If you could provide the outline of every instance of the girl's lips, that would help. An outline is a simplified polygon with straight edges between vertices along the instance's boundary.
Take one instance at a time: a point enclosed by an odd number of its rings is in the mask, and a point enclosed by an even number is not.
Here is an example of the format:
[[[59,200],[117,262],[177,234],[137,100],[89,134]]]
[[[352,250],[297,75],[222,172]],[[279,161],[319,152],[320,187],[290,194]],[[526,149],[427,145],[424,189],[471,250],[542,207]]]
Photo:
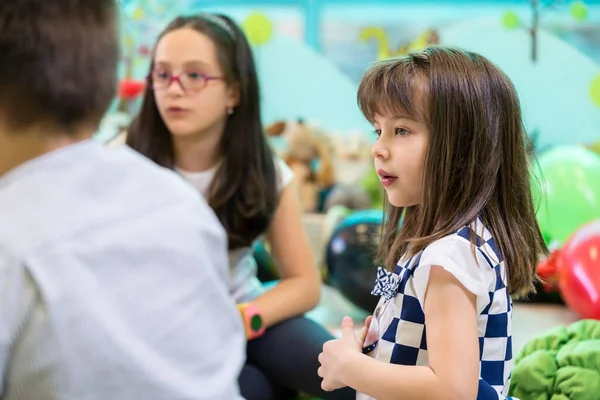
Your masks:
[[[397,177],[389,176],[385,176],[387,177],[380,177],[381,182],[384,187],[388,187],[392,185],[397,179]]]
[[[394,183],[397,179],[397,177],[382,169],[378,169],[377,172],[381,182],[384,187],[388,187]]]
[[[166,110],[169,112],[183,112],[187,111],[186,109],[179,107],[170,107]]]
[[[173,117],[180,117],[185,115],[188,111],[189,110],[179,107],[170,107],[168,108],[167,109],[167,114]]]

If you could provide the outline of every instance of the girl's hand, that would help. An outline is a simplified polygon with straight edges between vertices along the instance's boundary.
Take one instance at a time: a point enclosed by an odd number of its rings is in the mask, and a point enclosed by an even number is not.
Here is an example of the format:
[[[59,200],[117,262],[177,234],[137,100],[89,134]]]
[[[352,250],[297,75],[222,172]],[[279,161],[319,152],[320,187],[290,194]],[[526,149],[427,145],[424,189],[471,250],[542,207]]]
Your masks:
[[[359,339],[360,345],[364,347],[365,341],[367,337],[371,323],[372,319],[371,315],[365,319],[365,325],[361,330],[359,335]]]
[[[360,340],[356,336],[352,319],[349,317],[345,317],[342,322],[342,334],[341,338],[326,342],[323,347],[323,351],[318,358],[321,366],[318,370],[318,374],[323,380],[321,386],[324,391],[332,391],[347,386],[343,381],[344,370],[348,361],[353,355],[362,354],[362,346],[364,339]],[[367,320],[370,323],[369,317]]]

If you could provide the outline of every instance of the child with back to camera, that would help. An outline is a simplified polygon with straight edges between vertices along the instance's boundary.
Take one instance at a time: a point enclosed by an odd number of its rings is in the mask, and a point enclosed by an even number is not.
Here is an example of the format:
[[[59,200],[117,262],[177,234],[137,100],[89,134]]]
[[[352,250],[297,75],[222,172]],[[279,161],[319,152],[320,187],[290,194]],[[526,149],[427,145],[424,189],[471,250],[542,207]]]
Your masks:
[[[355,399],[355,391],[347,387],[328,394],[322,390],[317,372],[319,354],[324,343],[333,337],[325,328],[302,315],[318,304],[321,287],[321,278],[314,261],[302,223],[296,185],[292,171],[271,152],[261,123],[259,83],[251,48],[242,30],[229,18],[223,15],[203,13],[174,19],[159,36],[154,52],[141,111],[127,132],[126,144],[160,165],[176,171],[206,198],[228,233],[229,244],[230,292],[240,309],[239,316],[247,328],[247,360],[239,379],[241,393],[247,400],[295,398],[297,391],[331,400]],[[281,278],[274,288],[264,291],[257,277],[257,266],[250,249],[254,241],[265,236],[271,247]]]
[[[357,389],[359,400],[374,399],[436,399],[505,399],[508,394],[513,359],[511,333],[511,296],[520,296],[532,291],[538,259],[547,251],[536,220],[530,187],[529,162],[519,101],[512,83],[500,69],[479,54],[443,47],[432,47],[422,52],[378,63],[362,77],[358,92],[359,104],[366,118],[373,123],[378,138],[372,149],[375,167],[387,194],[387,209],[379,255],[387,268],[379,268],[374,293],[382,296],[380,302],[358,338],[354,334],[352,321],[347,316],[342,323],[342,337],[325,344],[319,359],[321,366],[318,371],[325,391],[347,386]]]
[[[174,172],[156,165],[130,148],[109,149],[92,137],[116,93],[119,52],[117,4],[115,0],[0,0],[0,397],[4,400],[135,400],[229,400],[241,398],[237,382],[245,357],[245,332],[228,289],[226,233],[208,204]]]

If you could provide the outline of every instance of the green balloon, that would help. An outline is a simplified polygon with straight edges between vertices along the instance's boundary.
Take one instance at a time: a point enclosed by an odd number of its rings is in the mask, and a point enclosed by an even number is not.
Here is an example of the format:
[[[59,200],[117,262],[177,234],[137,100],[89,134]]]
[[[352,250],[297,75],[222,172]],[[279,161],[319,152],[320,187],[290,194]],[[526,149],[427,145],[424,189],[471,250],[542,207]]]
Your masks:
[[[502,19],[502,22],[505,27],[509,29],[514,29],[516,28],[520,25],[520,21],[518,15],[514,12],[510,11],[505,13]]]
[[[560,146],[539,155],[539,166],[534,165],[532,169],[532,189],[534,202],[537,210],[537,217],[542,233],[547,240],[553,239],[563,244],[582,225],[600,217],[600,157],[593,152],[582,147],[570,146]]]
[[[581,21],[586,19],[588,14],[588,11],[586,6],[584,2],[580,1],[576,1],[574,2],[573,2],[570,8],[570,12],[572,16],[575,20]]]

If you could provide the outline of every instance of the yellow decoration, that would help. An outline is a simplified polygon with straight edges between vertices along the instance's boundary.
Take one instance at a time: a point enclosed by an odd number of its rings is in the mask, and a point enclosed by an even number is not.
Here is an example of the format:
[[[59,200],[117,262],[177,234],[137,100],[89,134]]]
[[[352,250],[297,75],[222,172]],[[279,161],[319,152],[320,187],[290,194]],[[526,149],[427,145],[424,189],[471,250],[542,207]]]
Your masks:
[[[436,31],[433,28],[424,32],[411,42],[404,43],[396,49],[391,49],[389,45],[389,40],[385,31],[379,27],[365,27],[360,33],[359,39],[364,43],[365,43],[372,39],[378,43],[378,52],[377,59],[382,60],[394,57],[403,56],[415,51],[420,51],[431,45],[439,43],[439,37]]]
[[[375,40],[378,44],[378,60],[386,59],[391,57],[391,52],[389,48],[389,43],[388,38],[386,32],[382,28],[378,27],[365,27],[360,33],[360,40],[365,43],[371,40]]]
[[[141,21],[144,17],[145,15],[144,10],[140,7],[136,7],[133,13],[133,19],[136,21]]]
[[[134,43],[132,37],[130,35],[126,35],[124,39],[125,48],[129,48],[133,47]]]
[[[247,17],[242,26],[250,44],[257,46],[265,44],[271,39],[274,30],[273,24],[265,14],[258,12],[253,12]]]
[[[591,84],[590,88],[590,92],[591,98],[593,102],[596,106],[600,108],[600,75],[599,75],[594,78],[594,79]]]

